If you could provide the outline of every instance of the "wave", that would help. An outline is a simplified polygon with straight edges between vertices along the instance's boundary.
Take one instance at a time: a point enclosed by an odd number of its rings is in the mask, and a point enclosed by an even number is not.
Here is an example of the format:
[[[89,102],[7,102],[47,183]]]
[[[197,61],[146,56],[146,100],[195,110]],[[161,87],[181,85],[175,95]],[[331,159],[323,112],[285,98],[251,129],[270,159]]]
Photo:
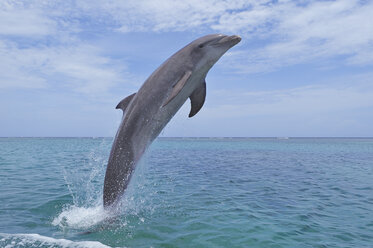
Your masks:
[[[17,247],[18,248],[40,247],[57,248],[63,248],[67,247],[76,248],[104,248],[109,247],[97,241],[73,241],[65,239],[57,239],[50,237],[44,236],[37,234],[14,234],[0,233],[0,247],[11,248]]]

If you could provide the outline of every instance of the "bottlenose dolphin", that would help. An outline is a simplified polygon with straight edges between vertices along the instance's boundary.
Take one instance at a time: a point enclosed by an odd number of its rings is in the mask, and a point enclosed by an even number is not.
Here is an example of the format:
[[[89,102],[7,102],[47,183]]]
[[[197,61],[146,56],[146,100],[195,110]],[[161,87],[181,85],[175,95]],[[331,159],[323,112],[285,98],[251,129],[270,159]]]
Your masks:
[[[221,34],[212,34],[201,37],[195,40],[177,52],[168,59],[157,69],[148,78],[137,92],[123,99],[115,108],[123,110],[123,117],[113,143],[107,167],[104,183],[103,197],[104,209],[110,208],[116,204],[126,189],[132,174],[137,164],[147,148],[181,107],[188,98],[190,98],[191,106],[189,117],[194,116],[202,107],[204,103],[206,94],[206,86],[205,77],[210,69],[226,51],[235,45],[240,42],[241,38],[237,35],[229,36]]]

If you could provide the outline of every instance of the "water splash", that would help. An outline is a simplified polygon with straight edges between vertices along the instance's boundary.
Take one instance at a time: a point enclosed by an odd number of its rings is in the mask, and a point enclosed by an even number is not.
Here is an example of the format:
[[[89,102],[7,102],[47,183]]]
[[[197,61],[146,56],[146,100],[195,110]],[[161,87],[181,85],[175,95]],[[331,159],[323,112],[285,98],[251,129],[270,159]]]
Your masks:
[[[62,165],[63,176],[68,190],[73,200],[72,204],[66,204],[58,215],[52,220],[52,225],[60,227],[65,233],[70,229],[86,230],[95,227],[111,215],[102,208],[102,184],[108,156],[107,153],[110,140],[106,139],[102,139],[97,147],[87,152],[85,157],[77,158],[71,163],[67,163]]]
[[[70,193],[73,198],[74,205],[87,207],[95,205],[102,197],[102,186],[108,155],[109,139],[102,139],[98,146],[92,150],[90,150],[86,156],[82,158],[78,158],[72,163],[63,165],[63,170],[64,178]]]
[[[0,247],[13,248],[27,248],[34,247],[63,248],[103,248],[110,247],[96,241],[73,241],[65,239],[57,239],[37,234],[12,234],[0,233]]]
[[[110,212],[105,211],[101,205],[92,207],[81,207],[73,205],[70,205],[65,207],[61,213],[57,217],[56,216],[52,222],[53,225],[58,226],[64,230],[67,230],[68,228],[77,229],[82,229],[86,230],[98,225],[111,216]]]
[[[135,218],[138,222],[145,222],[144,213],[152,213],[155,209],[151,201],[152,193],[146,177],[147,168],[146,157],[138,164],[128,188],[115,210],[108,211],[103,208],[102,194],[103,190],[103,183],[108,155],[108,140],[103,139],[98,147],[88,153],[87,158],[82,161],[81,165],[67,166],[63,166],[63,172],[66,185],[73,199],[72,204],[68,204],[63,207],[61,211],[52,221],[52,225],[57,226],[65,232],[72,230],[97,230],[109,225],[126,226],[126,217],[130,216],[131,221]]]

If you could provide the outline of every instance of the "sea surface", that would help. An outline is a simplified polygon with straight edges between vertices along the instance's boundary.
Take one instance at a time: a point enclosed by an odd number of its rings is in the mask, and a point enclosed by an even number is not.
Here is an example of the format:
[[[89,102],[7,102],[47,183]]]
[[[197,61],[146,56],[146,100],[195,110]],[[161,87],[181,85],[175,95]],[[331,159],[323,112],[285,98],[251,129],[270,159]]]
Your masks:
[[[373,247],[373,139],[339,138],[160,138],[155,141],[136,170],[129,187],[121,202],[119,213],[105,212],[102,207],[102,191],[105,169],[113,138],[0,138],[0,247],[225,247],[329,247],[359,247]]]

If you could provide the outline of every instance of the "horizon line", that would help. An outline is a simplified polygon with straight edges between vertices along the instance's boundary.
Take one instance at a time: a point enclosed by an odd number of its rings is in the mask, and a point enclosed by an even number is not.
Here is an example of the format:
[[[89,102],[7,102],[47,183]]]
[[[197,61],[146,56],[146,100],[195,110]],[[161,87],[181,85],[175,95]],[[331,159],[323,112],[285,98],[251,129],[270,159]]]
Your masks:
[[[230,139],[241,138],[252,138],[273,139],[286,139],[307,138],[352,138],[350,139],[357,138],[369,139],[373,138],[373,136],[164,136],[160,137],[156,137],[159,138],[173,138],[177,139],[190,138],[216,138],[221,139],[226,138]],[[0,136],[0,138],[114,138],[114,136]]]

